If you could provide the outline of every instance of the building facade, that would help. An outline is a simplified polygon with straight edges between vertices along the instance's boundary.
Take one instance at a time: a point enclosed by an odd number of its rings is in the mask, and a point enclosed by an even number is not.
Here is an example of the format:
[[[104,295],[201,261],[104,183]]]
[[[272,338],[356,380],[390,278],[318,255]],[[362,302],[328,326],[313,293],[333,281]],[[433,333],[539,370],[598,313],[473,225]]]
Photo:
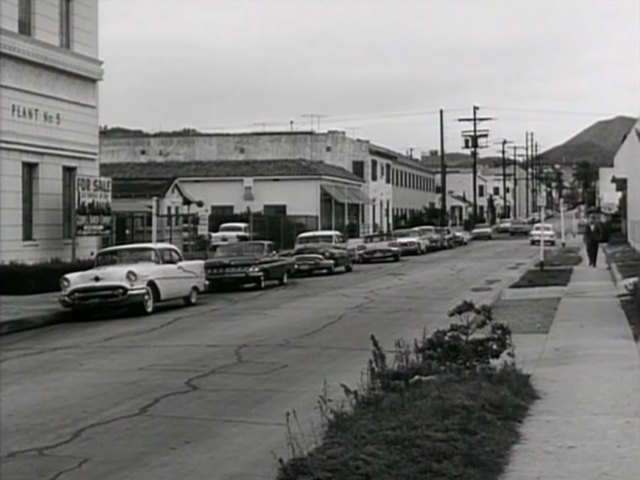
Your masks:
[[[69,261],[72,254],[72,217],[75,213],[75,175],[97,175],[99,142],[98,105],[98,82],[102,79],[103,71],[98,57],[98,0],[0,0],[0,261],[38,262],[58,258]],[[86,237],[77,239],[75,252],[78,257],[88,257],[97,247],[97,237]]]
[[[435,191],[435,183],[429,171],[418,162],[391,150],[373,144],[367,140],[350,138],[342,131],[316,132],[306,131],[237,133],[233,134],[204,134],[188,130],[171,133],[156,134],[120,129],[110,129],[101,131],[100,153],[102,162],[188,161],[193,160],[217,161],[224,160],[271,160],[291,158],[322,162],[348,170],[364,181],[363,192],[370,201],[364,207],[363,232],[379,230],[386,231],[393,229],[393,209],[420,209],[427,205]],[[395,184],[394,179],[400,176],[410,175],[412,187]],[[418,183],[423,186],[430,185],[431,191],[418,187]]]
[[[114,209],[121,213],[131,213],[130,218],[145,212],[151,213],[154,201],[163,239],[176,243],[173,239],[166,236],[178,229],[180,216],[195,214],[209,219],[208,230],[215,231],[218,221],[249,213],[266,217],[282,217],[303,226],[305,230],[338,230],[348,235],[357,236],[364,227],[363,213],[370,200],[362,192],[363,179],[344,169],[333,165],[301,159],[279,159],[281,160],[187,161],[109,163],[101,165],[101,173],[112,178],[114,185]],[[282,231],[270,232],[269,239],[282,235]],[[117,224],[113,231],[120,231]],[[143,228],[142,223],[135,228]]]
[[[625,202],[624,214],[627,238],[630,244],[638,251],[640,251],[640,120],[638,120],[625,137],[614,157],[613,175],[609,179],[616,184],[617,190],[622,195]]]

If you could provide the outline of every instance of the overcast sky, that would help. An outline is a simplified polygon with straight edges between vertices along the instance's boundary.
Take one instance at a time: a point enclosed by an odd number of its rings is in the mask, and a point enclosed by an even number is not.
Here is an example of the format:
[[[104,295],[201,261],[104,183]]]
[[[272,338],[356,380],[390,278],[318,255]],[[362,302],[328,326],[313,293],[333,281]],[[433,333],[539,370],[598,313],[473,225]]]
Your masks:
[[[565,140],[598,119],[620,114],[636,116],[640,113],[640,0],[519,0],[497,1],[463,0],[100,0],[100,56],[104,62],[105,76],[100,88],[100,123],[155,130],[190,127],[211,131],[288,129],[292,119],[296,129],[309,128],[310,122],[303,114],[322,114],[320,129],[344,129],[348,133],[400,151],[438,149],[438,108],[445,109],[446,150],[461,150],[459,116],[470,116],[473,103],[480,105],[480,114],[497,118],[485,124],[496,142],[505,137],[523,144],[526,130],[534,131],[542,151]],[[494,154],[493,147],[482,155]]]

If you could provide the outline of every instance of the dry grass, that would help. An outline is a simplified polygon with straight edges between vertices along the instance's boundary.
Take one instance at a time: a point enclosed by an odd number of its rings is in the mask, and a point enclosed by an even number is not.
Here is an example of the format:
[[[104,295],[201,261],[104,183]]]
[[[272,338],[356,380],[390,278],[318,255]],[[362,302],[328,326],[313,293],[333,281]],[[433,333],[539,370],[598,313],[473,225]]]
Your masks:
[[[536,270],[529,270],[516,282],[508,288],[530,288],[539,287],[562,286],[567,286],[571,278],[572,272],[572,268],[552,268],[554,269]]]

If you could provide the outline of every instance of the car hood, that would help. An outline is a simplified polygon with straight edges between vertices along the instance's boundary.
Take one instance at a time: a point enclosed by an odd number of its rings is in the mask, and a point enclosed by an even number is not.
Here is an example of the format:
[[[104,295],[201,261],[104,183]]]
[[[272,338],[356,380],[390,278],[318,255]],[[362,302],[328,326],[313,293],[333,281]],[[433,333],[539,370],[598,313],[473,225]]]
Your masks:
[[[72,286],[81,284],[105,282],[120,282],[125,281],[126,272],[135,271],[140,277],[141,266],[144,264],[137,264],[135,265],[116,265],[97,267],[84,271],[69,273],[65,275]]]
[[[240,266],[253,265],[262,261],[265,257],[257,256],[235,256],[231,257],[222,257],[211,259],[205,261],[205,267],[215,267],[236,266]]]

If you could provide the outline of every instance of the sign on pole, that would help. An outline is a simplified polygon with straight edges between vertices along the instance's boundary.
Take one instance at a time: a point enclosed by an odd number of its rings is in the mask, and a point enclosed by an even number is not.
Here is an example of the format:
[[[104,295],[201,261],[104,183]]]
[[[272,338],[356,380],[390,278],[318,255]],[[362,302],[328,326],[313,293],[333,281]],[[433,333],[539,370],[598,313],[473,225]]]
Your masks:
[[[203,211],[200,211],[198,215],[198,235],[207,235],[209,231],[209,214],[207,210]]]
[[[106,177],[82,176],[77,176],[76,181],[76,230],[75,232],[77,236],[94,236],[107,235],[111,234],[112,228],[111,203],[112,199],[112,183],[110,178]]]

